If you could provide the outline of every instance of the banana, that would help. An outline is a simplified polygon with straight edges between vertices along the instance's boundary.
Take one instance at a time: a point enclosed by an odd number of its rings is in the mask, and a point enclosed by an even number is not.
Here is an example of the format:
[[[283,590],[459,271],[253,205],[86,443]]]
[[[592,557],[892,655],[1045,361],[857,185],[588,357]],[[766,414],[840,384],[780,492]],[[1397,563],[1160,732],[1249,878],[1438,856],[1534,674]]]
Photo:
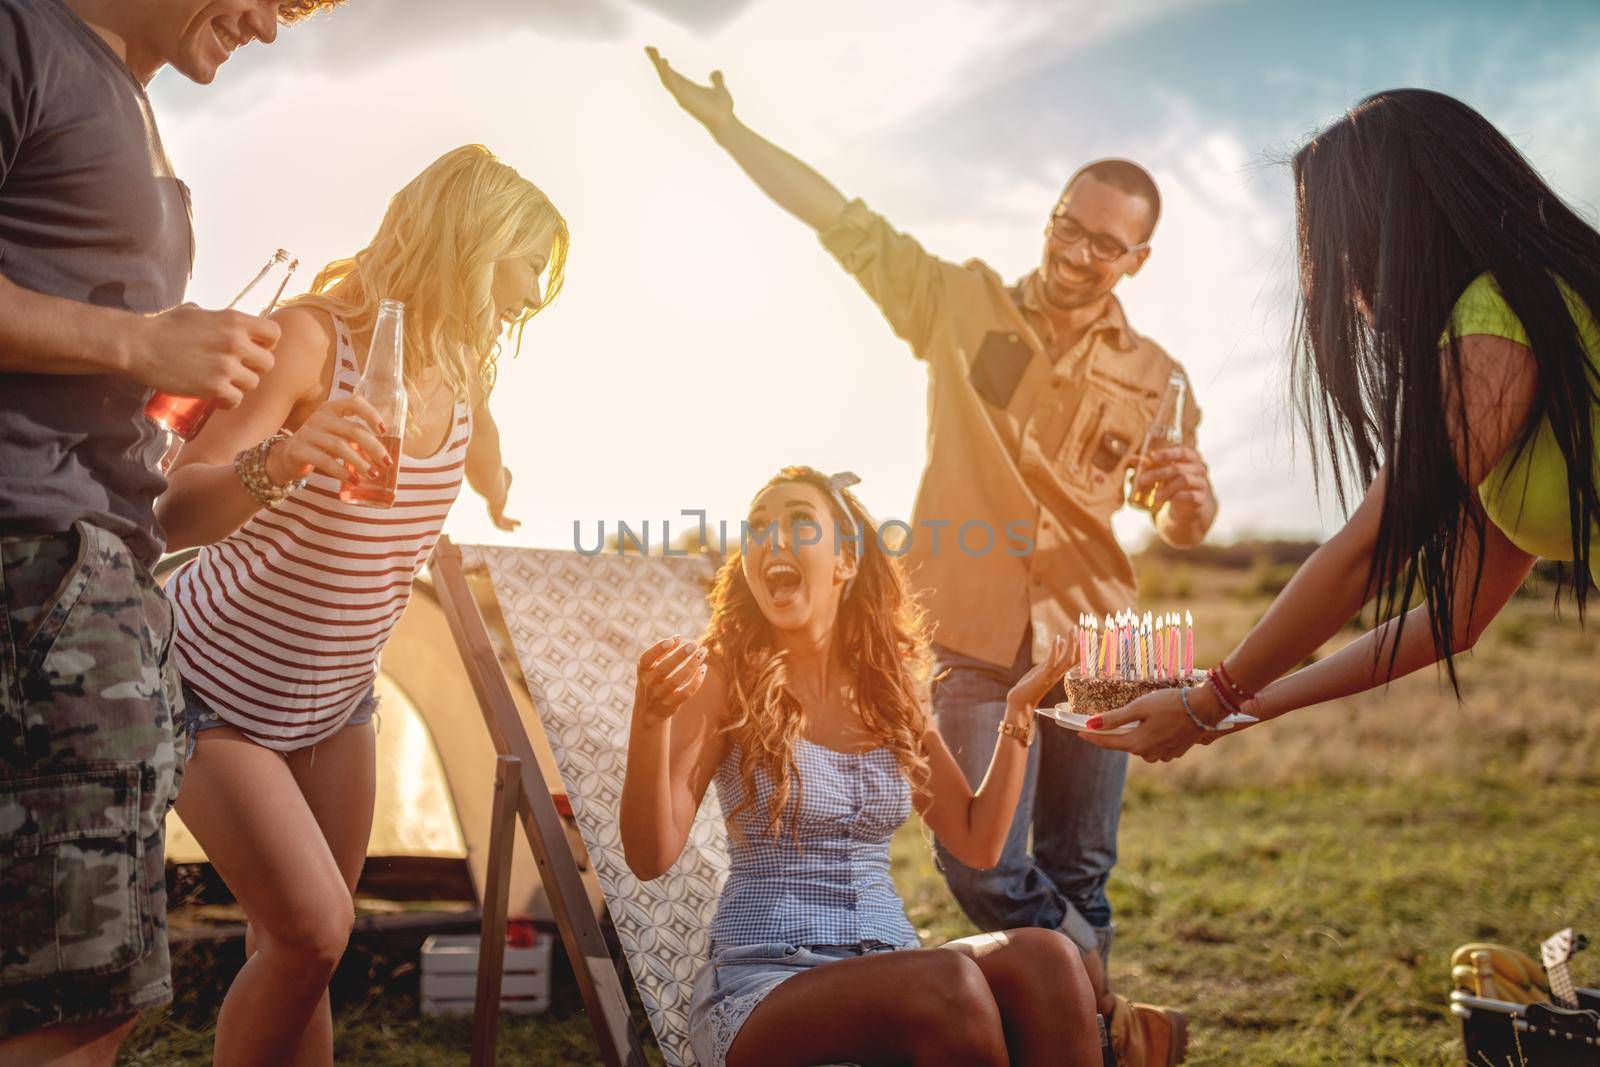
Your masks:
[[[1492,988],[1484,991],[1485,996],[1525,1005],[1545,1000],[1549,984],[1541,966],[1526,954],[1504,945],[1478,942],[1461,946],[1452,955],[1452,978],[1460,989],[1472,990],[1477,979],[1472,957],[1475,952],[1488,953],[1493,974],[1488,981]]]

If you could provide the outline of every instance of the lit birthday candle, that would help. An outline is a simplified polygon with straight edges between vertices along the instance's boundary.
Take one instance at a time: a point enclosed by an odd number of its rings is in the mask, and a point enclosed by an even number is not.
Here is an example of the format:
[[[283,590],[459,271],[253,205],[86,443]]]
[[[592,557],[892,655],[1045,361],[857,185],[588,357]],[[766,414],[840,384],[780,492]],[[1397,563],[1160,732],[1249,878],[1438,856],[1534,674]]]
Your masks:
[[[1105,632],[1102,639],[1101,658],[1101,675],[1110,676],[1112,669],[1113,621],[1111,615],[1107,614],[1104,618]]]
[[[1166,614],[1158,614],[1155,618],[1155,678],[1166,678]]]
[[[1143,617],[1141,629],[1141,678],[1148,680],[1153,676],[1154,669],[1152,639],[1152,614],[1147,611]]]
[[[1133,616],[1133,611],[1124,611],[1122,618],[1122,646],[1123,650],[1122,673],[1122,678],[1131,678],[1138,664],[1134,661],[1134,646],[1138,645],[1138,639],[1135,634],[1138,629],[1138,622]]]
[[[1173,677],[1177,677],[1181,669],[1180,646],[1180,638],[1177,614],[1173,612],[1168,614],[1168,639],[1169,669]]]
[[[1192,673],[1194,669],[1194,638],[1192,613],[1185,611],[1185,629],[1184,669],[1186,673]]]

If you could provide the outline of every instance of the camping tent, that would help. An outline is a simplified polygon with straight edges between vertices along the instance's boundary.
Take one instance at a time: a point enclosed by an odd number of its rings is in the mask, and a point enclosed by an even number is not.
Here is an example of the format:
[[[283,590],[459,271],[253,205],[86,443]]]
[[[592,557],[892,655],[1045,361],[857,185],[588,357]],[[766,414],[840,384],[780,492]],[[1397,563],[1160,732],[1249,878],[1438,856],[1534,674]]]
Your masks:
[[[485,877],[496,754],[430,579],[426,574],[417,581],[409,604],[383,653],[379,680],[378,783],[374,823],[360,893],[390,899],[446,899],[481,895]],[[519,837],[513,853],[509,913],[547,920],[552,916],[527,842]],[[168,817],[168,863],[204,863],[204,852],[174,812]],[[509,676],[520,679],[505,631],[491,593],[474,585]],[[560,780],[542,730],[530,730],[547,782]],[[525,721],[536,724],[524,685],[512,687]],[[601,905],[597,883],[587,878],[596,911]],[[167,574],[183,561],[181,557],[164,562],[161,572]],[[568,827],[575,849],[583,848],[574,828]]]

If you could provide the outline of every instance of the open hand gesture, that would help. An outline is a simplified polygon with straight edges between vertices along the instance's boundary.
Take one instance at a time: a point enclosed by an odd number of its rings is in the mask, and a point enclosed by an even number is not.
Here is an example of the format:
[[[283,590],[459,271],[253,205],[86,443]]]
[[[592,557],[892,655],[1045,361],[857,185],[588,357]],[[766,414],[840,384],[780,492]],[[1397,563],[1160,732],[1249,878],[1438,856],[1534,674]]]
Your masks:
[[[662,83],[682,108],[714,133],[733,119],[733,101],[720,70],[711,72],[709,85],[701,85],[681,75],[662,57],[657,49],[651,46],[646,51]]]
[[[707,670],[706,659],[708,650],[695,642],[677,635],[656,642],[644,650],[638,662],[635,701],[635,712],[658,724],[668,721],[685,702],[698,692],[705,679]]]
[[[1058,634],[1052,642],[1048,656],[1044,662],[1036,664],[1013,686],[1008,695],[1008,710],[1033,712],[1045,696],[1064,675],[1069,665],[1071,656],[1071,646],[1064,636]]]

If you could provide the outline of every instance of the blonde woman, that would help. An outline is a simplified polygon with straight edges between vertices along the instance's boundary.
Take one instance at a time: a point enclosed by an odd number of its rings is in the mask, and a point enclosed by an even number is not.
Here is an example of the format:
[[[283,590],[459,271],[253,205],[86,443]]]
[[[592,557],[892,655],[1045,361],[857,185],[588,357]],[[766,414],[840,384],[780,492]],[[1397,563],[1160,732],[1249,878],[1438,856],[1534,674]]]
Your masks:
[[[639,878],[656,878],[676,861],[710,781],[715,780],[729,833],[732,864],[711,928],[712,955],[696,979],[689,1029],[702,1067],[768,1067],[839,1062],[932,1065],[1097,1065],[1101,1063],[1091,982],[1072,942],[1056,931],[1034,928],[983,935],[922,952],[890,876],[889,839],[914,808],[952,855],[977,868],[998,860],[1022,787],[1036,704],[1066,670],[1070,648],[1058,637],[1048,660],[1029,671],[1012,690],[987,776],[975,793],[930,718],[927,705],[929,642],[898,561],[879,546],[871,518],[843,484],[806,467],[781,470],[757,495],[747,520],[757,535],[724,565],[711,592],[713,616],[701,642],[667,638],[646,649],[640,660],[621,817],[625,857]]]
[[[189,764],[176,808],[249,915],[248,959],[226,996],[218,1021],[214,1062],[220,1064],[307,1065],[333,1062],[327,984],[346,944],[372,818],[375,769],[373,686],[378,656],[465,476],[502,529],[515,526],[503,513],[509,481],[487,405],[502,334],[519,329],[560,289],[568,244],[567,225],[544,194],[481,146],[466,146],[439,158],[394,197],[373,241],[354,256],[327,265],[310,290],[274,316],[282,330],[274,366],[235,411],[218,412],[180,456],[157,510],[172,547],[208,544],[168,585],[178,612],[176,650],[185,690]],[[390,462],[378,438],[387,431],[369,405],[353,396],[381,299],[405,302],[405,385],[410,398],[393,507],[380,511],[340,501],[339,488],[353,473]]]

